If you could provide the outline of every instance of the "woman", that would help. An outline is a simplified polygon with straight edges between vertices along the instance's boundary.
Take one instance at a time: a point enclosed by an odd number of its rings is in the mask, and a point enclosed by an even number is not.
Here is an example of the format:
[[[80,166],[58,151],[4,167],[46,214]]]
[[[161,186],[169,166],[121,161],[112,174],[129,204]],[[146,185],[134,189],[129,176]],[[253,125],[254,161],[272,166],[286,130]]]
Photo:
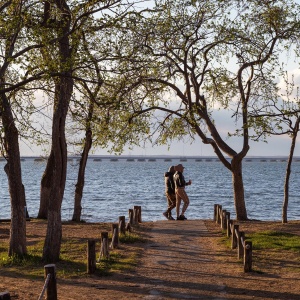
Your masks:
[[[183,174],[184,168],[182,164],[178,164],[180,165],[175,166],[175,171],[176,171],[174,175],[175,191],[176,199],[176,208],[177,220],[185,220],[187,219],[184,214],[187,209],[189,205],[189,199],[185,191],[185,186],[187,185],[191,185],[191,181],[190,179],[187,183],[185,180]],[[181,199],[183,200],[184,204],[182,208],[181,215],[180,212]]]

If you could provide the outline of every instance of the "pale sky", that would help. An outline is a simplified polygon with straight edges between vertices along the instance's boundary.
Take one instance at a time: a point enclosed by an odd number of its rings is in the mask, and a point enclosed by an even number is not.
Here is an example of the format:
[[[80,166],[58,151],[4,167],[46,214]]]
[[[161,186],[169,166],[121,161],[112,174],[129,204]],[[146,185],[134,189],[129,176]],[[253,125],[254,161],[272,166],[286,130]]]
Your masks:
[[[140,147],[136,147],[132,150],[126,148],[123,153],[125,155],[160,155],[183,156],[216,156],[211,146],[203,144],[198,136],[196,136],[195,140],[191,145],[189,141],[183,142],[173,142],[168,150],[168,146],[157,146],[149,144],[144,148]],[[284,136],[272,136],[267,139],[268,143],[250,141],[250,149],[247,156],[288,156],[290,149],[291,139],[286,135]],[[235,128],[234,126],[234,122],[231,118],[231,115],[227,112],[221,111],[214,114],[215,121],[220,134],[236,152],[240,152],[242,145],[242,137],[236,137],[226,138],[228,131],[233,132]],[[22,142],[20,144],[21,156],[36,156],[45,155],[40,147],[35,146],[31,144],[29,145]],[[295,69],[290,70],[295,76],[295,84],[300,87],[300,68]],[[93,154],[98,155],[112,155],[105,149],[96,149]],[[296,146],[294,156],[300,156],[299,136]],[[71,148],[69,146],[69,153],[73,155]]]
[[[171,145],[169,150],[167,146],[159,146],[147,145],[146,148],[136,147],[132,150],[125,149],[122,155],[161,155],[184,156],[215,156],[211,146],[202,143],[199,137],[196,137],[196,140],[191,144],[188,142],[173,142]],[[291,140],[287,135],[278,137],[273,136],[268,139],[268,143],[260,142],[254,142],[250,141],[250,149],[247,156],[288,156],[290,147]],[[43,155],[42,150],[38,147],[30,145],[24,145],[21,141],[21,156],[38,156]],[[242,138],[231,138],[227,141],[234,150],[238,152],[241,150],[242,142]],[[97,149],[94,154],[97,155],[112,155],[104,149]],[[298,138],[295,151],[294,156],[300,156],[300,151],[299,140]],[[68,151],[71,151],[70,147]]]

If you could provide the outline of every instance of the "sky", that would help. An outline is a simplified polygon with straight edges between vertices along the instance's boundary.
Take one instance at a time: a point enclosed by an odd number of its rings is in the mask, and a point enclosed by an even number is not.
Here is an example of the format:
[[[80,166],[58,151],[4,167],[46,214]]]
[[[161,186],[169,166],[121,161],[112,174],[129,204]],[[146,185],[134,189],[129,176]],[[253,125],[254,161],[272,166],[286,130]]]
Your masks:
[[[199,137],[196,135],[195,140],[192,144],[188,141],[173,142],[170,146],[157,146],[149,144],[144,148],[140,147],[136,147],[132,150],[125,148],[123,155],[143,155],[141,156],[158,155],[183,156],[216,156],[211,146],[203,144]],[[247,156],[288,156],[290,151],[291,139],[286,135],[284,136],[273,136],[268,138],[267,143],[250,141],[250,149]],[[21,142],[21,156],[41,156],[45,155],[41,148],[33,145],[25,144]],[[241,151],[242,143],[242,138],[236,137],[226,140],[233,149],[238,152]],[[99,155],[112,155],[104,149],[98,149],[90,154]],[[295,150],[294,156],[300,156],[300,142],[298,138]],[[225,122],[223,122],[223,131],[225,135],[231,126]],[[68,153],[73,154],[70,148]],[[220,114],[220,118],[222,118],[222,114]]]
[[[132,149],[125,148],[123,154],[124,155],[144,155],[142,156],[157,155],[184,156],[216,156],[211,146],[203,144],[199,137],[196,135],[194,142],[186,141],[174,142],[169,146],[158,146],[150,144],[146,145],[145,148],[140,147],[136,147]],[[250,141],[250,149],[247,156],[288,156],[289,154],[291,142],[291,138],[286,135],[282,136],[272,136],[267,138],[267,143]],[[242,148],[242,137],[235,137],[227,138],[227,132],[234,132],[234,123],[228,112],[220,111],[215,116],[216,125],[221,135],[225,140],[236,152],[240,152]],[[30,145],[20,142],[20,148],[21,156],[42,156],[46,155],[41,148],[31,144]],[[291,73],[295,75],[295,84],[300,87],[300,67],[291,69]],[[95,155],[112,155],[105,149],[95,149],[93,153]],[[295,150],[294,156],[300,156],[300,142],[298,137]],[[74,155],[71,148],[69,150],[70,155]]]
[[[133,151],[128,149],[124,151],[123,155],[159,155],[182,156],[216,156],[211,146],[203,144],[199,137],[191,144],[188,142],[173,142],[168,150],[168,146],[156,146],[148,145],[145,149],[136,147]],[[250,149],[247,156],[287,156],[289,155],[291,139],[286,136],[282,137],[272,137],[268,139],[268,143],[260,142],[250,142]],[[238,152],[241,150],[242,144],[241,138],[235,138],[229,143],[233,148],[234,150]],[[298,140],[295,151],[294,156],[300,156],[300,146]],[[99,150],[95,154],[104,155],[109,154],[104,150]]]
[[[206,145],[201,142],[200,138],[198,138],[191,144],[188,142],[174,142],[171,144],[169,150],[167,146],[153,146],[149,144],[145,148],[139,147],[135,147],[133,150],[125,149],[122,155],[140,155],[144,156],[153,155],[187,156],[216,156],[210,145]],[[284,137],[272,137],[268,139],[268,143],[258,142],[250,142],[250,149],[247,156],[288,156],[290,147],[291,139],[286,136]],[[29,146],[22,143],[21,146],[21,156],[42,156],[44,154],[40,148],[35,146]],[[241,141],[234,140],[231,144],[236,152],[241,150]],[[99,149],[92,154],[96,155],[112,155],[104,149]],[[298,140],[295,151],[294,156],[300,156],[300,146]]]
[[[145,148],[139,147],[132,149],[125,148],[123,155],[141,155],[145,156],[152,155],[188,156],[216,156],[211,146],[203,144],[199,137],[196,135],[194,142],[186,141],[174,142],[169,146],[157,146],[150,144],[146,145]],[[290,151],[291,139],[286,135],[284,136],[272,136],[267,139],[267,143],[250,141],[250,149],[247,156],[288,156]],[[228,131],[234,132],[234,123],[229,113],[225,113],[224,111],[219,111],[215,116],[216,123],[221,135],[232,148],[237,152],[241,151],[242,143],[242,138],[238,137],[226,138]],[[25,144],[21,142],[20,146],[21,150],[21,156],[41,156],[45,155],[41,148],[33,145]],[[295,84],[300,87],[300,68],[294,64],[290,70],[291,74],[294,74]],[[92,153],[95,155],[112,155],[105,149],[97,149]],[[294,156],[300,156],[300,142],[298,137],[295,150]],[[69,153],[73,155],[72,149],[69,149]],[[284,83],[279,83],[279,86],[284,86]]]

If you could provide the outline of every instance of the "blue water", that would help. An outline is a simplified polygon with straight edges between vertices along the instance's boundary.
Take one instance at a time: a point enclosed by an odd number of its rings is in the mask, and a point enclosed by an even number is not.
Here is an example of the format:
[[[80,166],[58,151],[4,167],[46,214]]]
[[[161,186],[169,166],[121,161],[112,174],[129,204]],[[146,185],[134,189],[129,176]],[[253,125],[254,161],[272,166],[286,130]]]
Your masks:
[[[178,164],[179,160],[173,159],[171,163],[159,158],[155,161],[129,161],[122,159],[113,162],[106,158],[99,162],[89,158],[87,166],[84,193],[82,201],[82,219],[91,222],[116,222],[119,216],[128,216],[128,209],[136,205],[142,205],[142,220],[151,221],[163,219],[162,213],[166,208],[166,199],[164,193],[164,173],[172,165]],[[184,175],[186,180],[192,179],[192,185],[186,188],[190,201],[190,205],[186,213],[187,219],[212,219],[214,204],[220,204],[235,217],[233,198],[231,173],[218,161],[197,161],[189,158],[186,162],[181,162],[185,167]],[[257,161],[245,161],[243,165],[243,173],[246,203],[249,218],[263,220],[281,220],[283,196],[283,191],[286,163],[281,161]],[[40,180],[46,166],[46,162],[37,162],[32,159],[26,159],[22,163],[22,173],[29,215],[36,218],[39,208]],[[73,202],[78,166],[76,159],[68,163],[68,173],[65,194],[62,207],[62,220],[71,220],[73,213]],[[288,213],[288,220],[300,219],[300,187],[299,182],[300,162],[296,161],[292,166],[292,172],[290,180],[290,189]],[[0,218],[10,218],[10,202],[6,175],[3,170],[4,162],[0,162]]]

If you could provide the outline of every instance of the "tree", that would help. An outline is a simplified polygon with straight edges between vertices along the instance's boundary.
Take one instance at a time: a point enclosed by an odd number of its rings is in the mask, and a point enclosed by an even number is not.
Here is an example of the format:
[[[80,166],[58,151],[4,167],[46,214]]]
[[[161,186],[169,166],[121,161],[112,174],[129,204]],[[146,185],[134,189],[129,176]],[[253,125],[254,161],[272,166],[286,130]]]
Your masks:
[[[293,41],[299,29],[299,7],[292,1],[194,1],[194,6],[188,1],[157,1],[154,12],[150,12],[142,18],[126,19],[126,26],[133,29],[127,35],[128,42],[122,46],[133,54],[121,66],[127,69],[128,82],[133,84],[127,90],[139,92],[146,88],[148,98],[141,102],[133,117],[149,111],[159,110],[166,113],[156,125],[154,131],[159,132],[158,143],[165,143],[174,138],[189,135],[192,139],[199,135],[203,143],[211,145],[221,162],[232,174],[235,210],[237,220],[247,220],[247,214],[242,173],[242,162],[249,150],[249,107],[253,101],[263,102],[273,88],[274,80],[272,73],[277,66],[278,58],[284,47]],[[219,110],[232,110],[236,128],[242,135],[240,151],[236,151],[230,145],[230,141],[226,141],[227,136],[222,131],[222,125],[219,120],[214,120],[214,111]],[[132,76],[132,69],[136,70]]]
[[[289,182],[291,173],[291,169],[297,137],[299,132],[300,114],[299,86],[295,87],[294,77],[290,83],[288,73],[289,72],[281,72],[286,86],[286,90],[284,94],[280,94],[280,90],[277,86],[276,91],[273,99],[271,99],[263,106],[253,108],[253,112],[250,113],[250,120],[251,126],[254,130],[255,133],[252,138],[256,140],[262,139],[266,141],[266,137],[272,135],[289,135],[291,138],[291,142],[286,169],[284,185],[284,196],[282,208],[282,223],[287,223],[287,215],[289,199]]]
[[[35,71],[34,66],[28,69],[26,65],[26,57],[31,55],[34,50],[41,45],[24,41],[25,29],[28,25],[28,19],[26,19],[26,13],[29,9],[31,3],[22,1],[2,1],[0,9],[1,14],[0,21],[1,32],[0,30],[1,40],[0,45],[2,54],[1,58],[0,75],[0,104],[2,127],[2,145],[7,162],[5,169],[8,179],[9,189],[11,204],[11,215],[10,238],[8,253],[10,257],[11,255],[23,256],[27,253],[26,242],[26,216],[23,209],[26,205],[24,188],[22,180],[19,144],[19,132],[16,123],[16,113],[14,113],[14,100],[21,92],[25,85],[40,78],[42,74]],[[30,36],[32,32],[27,31],[27,35]]]
[[[83,41],[85,52],[83,53],[88,56],[91,61],[92,65],[90,71],[85,73],[90,75],[94,73],[97,77],[93,81],[91,77],[91,82],[95,82],[92,86],[85,81],[79,81],[75,86],[79,94],[83,94],[83,99],[79,100],[79,102],[75,102],[74,109],[71,108],[71,112],[74,120],[79,118],[79,122],[82,122],[83,119],[85,135],[83,141],[81,157],[80,159],[77,180],[75,187],[74,208],[72,220],[78,222],[81,220],[81,214],[82,208],[81,203],[83,194],[83,190],[85,181],[85,171],[90,149],[91,149],[93,142],[93,128],[92,123],[94,118],[95,104],[98,94],[103,82],[97,60],[93,56],[90,52],[84,34],[83,35]],[[87,111],[85,108],[85,103],[87,99]],[[76,106],[80,108],[76,110]],[[83,114],[84,116],[82,119]]]
[[[57,72],[51,74],[55,84],[52,132],[52,145],[46,168],[41,183],[41,207],[47,204],[47,217],[48,221],[47,232],[43,252],[43,259],[47,261],[57,261],[59,258],[62,232],[61,219],[61,205],[63,198],[66,178],[67,162],[67,146],[65,132],[65,125],[70,102],[73,93],[75,70],[89,68],[77,53],[82,41],[82,35],[84,31],[99,30],[105,26],[105,23],[111,16],[107,13],[103,18],[99,17],[96,22],[97,24],[92,28],[88,28],[89,20],[94,19],[97,13],[104,10],[118,11],[120,0],[110,1],[91,1],[87,3],[53,0],[45,3],[43,28],[45,32],[45,38],[54,35],[57,42],[52,44],[47,43],[48,48],[44,47],[42,54],[47,66]],[[84,81],[84,78],[75,78],[79,81]]]
[[[293,158],[296,141],[299,130],[300,116],[298,116],[295,122],[294,126],[293,127],[291,122],[291,129],[290,134],[292,139],[290,149],[287,165],[286,170],[285,182],[284,187],[284,197],[282,209],[282,223],[287,223],[287,212],[289,197],[289,182],[291,171],[291,166]]]
[[[118,73],[117,62],[121,57],[118,45],[115,41],[115,37],[122,34],[122,21],[126,15],[136,13],[124,5],[123,9],[119,10],[117,15],[110,15],[109,20],[98,30],[94,31],[93,28],[99,28],[92,21],[86,26],[91,29],[82,33],[82,39],[80,50],[80,57],[88,67],[84,69],[78,68],[74,73],[76,78],[81,78],[75,81],[75,89],[74,98],[70,106],[71,120],[71,127],[68,131],[71,138],[67,139],[69,143],[80,149],[81,155],[76,185],[75,186],[74,209],[72,220],[79,222],[81,218],[81,212],[82,208],[81,203],[83,194],[86,165],[90,150],[97,147],[105,148],[112,152],[119,154],[123,151],[124,146],[140,145],[149,130],[148,120],[142,116],[137,121],[129,123],[131,107],[130,102],[122,100],[121,103],[117,97],[118,91],[122,91],[126,85],[123,76]]]

